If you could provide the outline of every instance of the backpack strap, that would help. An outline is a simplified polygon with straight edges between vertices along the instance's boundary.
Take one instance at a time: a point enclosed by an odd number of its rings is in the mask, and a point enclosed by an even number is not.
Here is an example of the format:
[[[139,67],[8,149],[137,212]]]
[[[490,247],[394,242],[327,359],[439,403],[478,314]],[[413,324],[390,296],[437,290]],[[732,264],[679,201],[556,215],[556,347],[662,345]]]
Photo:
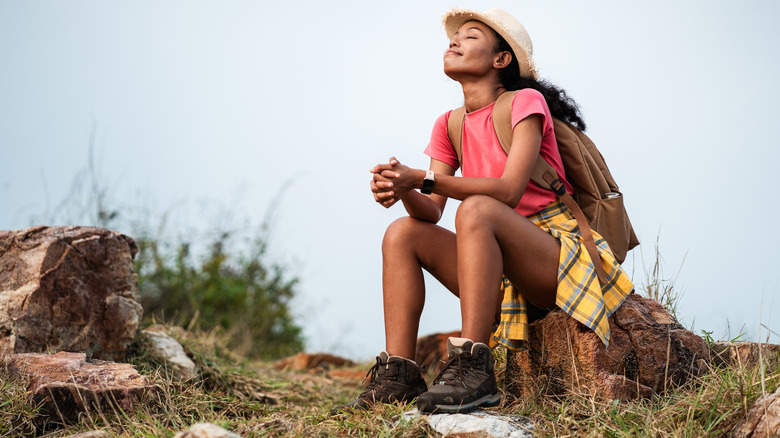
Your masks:
[[[465,109],[465,105],[452,111],[449,116],[447,125],[448,135],[454,147],[459,163],[462,168],[462,135],[466,112]]]

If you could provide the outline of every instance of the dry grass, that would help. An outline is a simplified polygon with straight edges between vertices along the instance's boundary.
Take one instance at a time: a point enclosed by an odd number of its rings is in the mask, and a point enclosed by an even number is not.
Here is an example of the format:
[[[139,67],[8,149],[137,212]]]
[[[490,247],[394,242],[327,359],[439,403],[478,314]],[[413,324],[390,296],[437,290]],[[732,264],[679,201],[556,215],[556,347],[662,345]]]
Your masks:
[[[328,416],[329,408],[352,399],[360,390],[359,380],[337,378],[328,371],[276,371],[268,362],[248,362],[223,349],[214,334],[182,336],[183,332],[177,332],[180,340],[202,369],[203,379],[196,382],[178,382],[169,375],[164,368],[146,358],[142,349],[137,351],[133,360],[140,371],[161,387],[154,398],[149,400],[133,413],[105,412],[83,415],[75,424],[53,425],[35,432],[39,436],[61,437],[91,430],[105,430],[110,436],[131,437],[171,436],[197,422],[211,422],[244,436],[366,436],[419,437],[440,436],[423,421],[399,422],[398,418],[409,406],[387,405],[334,418]],[[716,368],[707,374],[654,399],[620,403],[601,400],[589,394],[573,394],[561,399],[537,396],[526,399],[506,398],[496,411],[528,417],[535,424],[537,436],[650,437],[726,436],[745,415],[755,399],[780,387],[780,369],[775,366],[753,367],[738,365]],[[0,436],[18,436],[30,429],[35,417],[35,409],[28,406],[24,392],[18,384],[3,378],[0,384]],[[369,363],[357,368],[368,369]]]

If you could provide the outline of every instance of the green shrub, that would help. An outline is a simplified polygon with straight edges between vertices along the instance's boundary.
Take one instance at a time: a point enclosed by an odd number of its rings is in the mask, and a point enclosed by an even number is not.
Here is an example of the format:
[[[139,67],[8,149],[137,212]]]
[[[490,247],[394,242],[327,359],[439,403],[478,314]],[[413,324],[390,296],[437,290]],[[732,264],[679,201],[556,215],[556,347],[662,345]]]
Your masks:
[[[189,242],[181,241],[167,249],[157,240],[144,237],[137,239],[139,251],[135,259],[135,269],[138,274],[139,291],[146,318],[177,325],[191,329],[205,330],[222,329],[228,340],[228,348],[247,357],[271,359],[289,355],[302,350],[303,344],[301,329],[295,322],[290,308],[298,278],[286,278],[283,268],[276,264],[269,265],[265,259],[266,247],[262,238],[253,239],[246,249],[230,248],[232,241],[228,233],[223,233],[211,239],[203,256],[197,257],[192,256]]]

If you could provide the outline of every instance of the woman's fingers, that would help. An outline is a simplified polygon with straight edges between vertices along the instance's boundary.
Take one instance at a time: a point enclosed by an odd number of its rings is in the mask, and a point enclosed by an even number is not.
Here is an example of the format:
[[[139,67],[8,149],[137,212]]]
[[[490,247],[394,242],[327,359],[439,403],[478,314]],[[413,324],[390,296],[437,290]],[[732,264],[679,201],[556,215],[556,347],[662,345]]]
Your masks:
[[[388,170],[391,170],[400,163],[395,157],[391,157],[388,163],[384,164],[378,164],[368,170],[372,173],[381,173]]]
[[[389,189],[393,186],[392,182],[378,181],[374,181],[373,178],[370,182],[370,188],[373,194],[375,201],[384,205],[389,201],[387,200],[392,200],[391,206],[394,201],[395,192]]]
[[[394,165],[388,164],[379,164],[370,169],[371,173],[381,173],[388,170],[392,170],[393,166]]]
[[[373,175],[370,183],[370,187],[376,202],[388,209],[397,202],[396,193],[393,189],[395,185],[391,179],[400,177],[400,173],[395,170],[395,167],[401,163],[394,157],[390,157],[388,164],[377,164],[369,170]]]
[[[372,179],[370,185],[373,192],[385,191],[393,187],[394,183],[391,181]]]
[[[400,176],[400,173],[393,170],[384,170],[380,173],[374,175],[380,175],[385,178],[396,178]]]

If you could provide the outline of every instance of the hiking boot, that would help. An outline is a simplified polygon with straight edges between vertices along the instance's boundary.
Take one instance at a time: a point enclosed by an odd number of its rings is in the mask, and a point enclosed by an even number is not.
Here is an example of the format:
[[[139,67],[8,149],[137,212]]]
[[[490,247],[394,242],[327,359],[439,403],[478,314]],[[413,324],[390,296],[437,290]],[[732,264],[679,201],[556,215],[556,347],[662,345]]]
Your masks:
[[[494,358],[490,349],[486,344],[474,342],[468,339],[450,337],[447,342],[448,360],[428,391],[418,397],[417,406],[420,411],[431,413],[453,413],[466,412],[482,406],[496,406],[500,400],[494,372]]]
[[[370,380],[364,391],[353,401],[335,408],[331,410],[330,415],[336,415],[352,409],[366,409],[377,403],[409,402],[428,389],[422,376],[420,367],[412,361],[398,356],[389,356],[387,352],[382,351],[376,359],[376,363],[369,371],[366,376]]]

